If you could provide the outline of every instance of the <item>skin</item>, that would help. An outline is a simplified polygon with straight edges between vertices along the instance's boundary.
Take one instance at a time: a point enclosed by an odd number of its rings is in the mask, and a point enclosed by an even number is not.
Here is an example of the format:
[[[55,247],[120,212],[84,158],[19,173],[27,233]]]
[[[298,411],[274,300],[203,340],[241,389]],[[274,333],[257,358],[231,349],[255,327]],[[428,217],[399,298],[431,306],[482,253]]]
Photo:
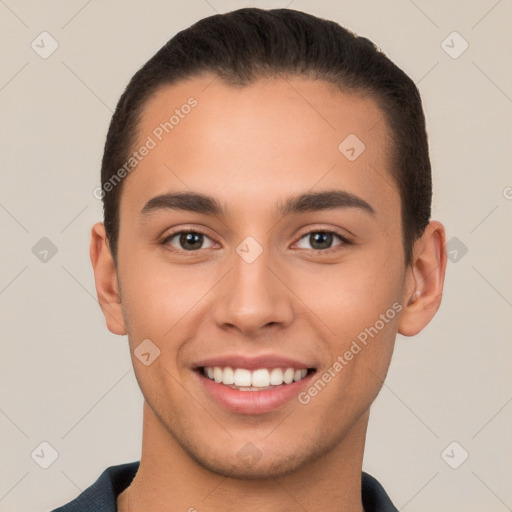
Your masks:
[[[390,173],[388,128],[380,109],[370,98],[341,92],[326,83],[297,77],[265,79],[238,89],[207,75],[160,89],[144,108],[139,134],[140,143],[192,95],[199,103],[139,164],[125,180],[121,197],[118,267],[114,265],[102,222],[92,226],[90,252],[99,302],[111,333],[128,336],[135,374],[145,399],[143,410],[143,441],[140,468],[132,484],[117,498],[119,511],[166,510],[237,511],[271,510],[281,512],[296,510],[361,512],[361,470],[370,406],[379,392],[388,369],[397,333],[414,336],[430,322],[440,305],[446,265],[445,232],[441,223],[432,220],[414,247],[412,264],[405,267],[398,189]],[[267,414],[247,415],[227,411],[207,396],[191,366],[200,359],[229,353],[276,354],[313,362],[320,375],[348,350],[359,333],[376,322],[396,302],[403,308],[306,406],[295,399]],[[346,190],[372,205],[375,215],[354,207],[282,216],[275,215],[276,204],[295,194],[332,189]],[[148,200],[164,192],[193,191],[215,196],[227,211],[224,217],[168,209],[142,219],[140,212]],[[332,230],[352,239],[346,246],[335,235],[330,246],[339,249],[325,256],[307,233]],[[196,227],[207,234],[194,251],[187,251],[177,237],[162,245],[165,236]],[[367,148],[355,161],[349,161],[337,148],[348,134],[357,134]],[[133,352],[147,337],[162,351],[150,366],[142,365]],[[249,235],[258,241],[264,252],[249,265],[235,250]],[[260,460],[246,461],[236,454],[248,441],[258,449]]]

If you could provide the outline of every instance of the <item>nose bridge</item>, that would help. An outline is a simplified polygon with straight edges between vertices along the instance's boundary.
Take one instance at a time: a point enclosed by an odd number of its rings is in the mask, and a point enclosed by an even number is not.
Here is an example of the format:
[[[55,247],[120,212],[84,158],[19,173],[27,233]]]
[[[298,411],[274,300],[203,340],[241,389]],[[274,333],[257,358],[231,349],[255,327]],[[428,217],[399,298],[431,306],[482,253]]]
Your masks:
[[[274,274],[271,269],[274,265],[271,251],[264,247],[251,237],[247,237],[234,249],[231,262],[232,267],[216,300],[214,308],[214,317],[219,326],[229,324],[238,327],[241,331],[250,332],[271,323],[287,324],[291,320],[292,310],[289,294],[286,293],[286,288]]]

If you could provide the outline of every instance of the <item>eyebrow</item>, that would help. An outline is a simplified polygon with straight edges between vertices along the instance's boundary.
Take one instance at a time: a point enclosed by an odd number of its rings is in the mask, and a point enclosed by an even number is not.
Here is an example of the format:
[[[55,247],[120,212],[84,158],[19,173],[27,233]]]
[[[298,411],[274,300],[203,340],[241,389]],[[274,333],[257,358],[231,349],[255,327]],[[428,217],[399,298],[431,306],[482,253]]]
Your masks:
[[[287,216],[292,214],[335,209],[356,208],[374,215],[376,211],[369,203],[356,195],[342,190],[329,190],[319,192],[305,193],[289,197],[283,202],[279,202],[276,207],[278,216]],[[194,212],[222,217],[226,215],[225,209],[215,198],[201,193],[193,192],[176,192],[159,195],[149,200],[141,210],[141,216],[146,217],[158,211],[175,210]]]

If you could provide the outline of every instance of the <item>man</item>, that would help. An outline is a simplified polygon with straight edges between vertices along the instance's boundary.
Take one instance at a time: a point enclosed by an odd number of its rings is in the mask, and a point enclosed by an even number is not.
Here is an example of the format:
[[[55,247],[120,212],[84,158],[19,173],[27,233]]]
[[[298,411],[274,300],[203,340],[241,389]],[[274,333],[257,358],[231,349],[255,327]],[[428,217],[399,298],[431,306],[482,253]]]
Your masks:
[[[144,396],[142,460],[106,469],[95,484],[59,511],[257,511],[385,512],[397,510],[378,480],[361,470],[369,412],[386,376],[397,333],[414,336],[430,322],[440,305],[446,265],[445,232],[441,223],[430,220],[431,176],[424,117],[418,92],[412,81],[370,42],[333,23],[293,10],[244,9],[204,19],[175,36],[135,74],[121,98],[109,128],[102,166],[102,186],[105,220],[93,226],[90,252],[98,297],[110,332],[128,337],[135,374]]]

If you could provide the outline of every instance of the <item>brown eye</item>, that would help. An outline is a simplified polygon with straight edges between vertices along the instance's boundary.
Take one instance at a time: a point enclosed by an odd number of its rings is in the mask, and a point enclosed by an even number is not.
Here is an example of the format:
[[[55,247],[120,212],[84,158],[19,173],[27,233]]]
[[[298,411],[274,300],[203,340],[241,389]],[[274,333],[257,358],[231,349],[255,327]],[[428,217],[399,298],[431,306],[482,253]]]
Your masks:
[[[202,248],[203,244],[206,239],[210,240],[206,235],[200,232],[194,231],[181,231],[170,235],[164,239],[162,243],[166,245],[169,245],[175,249],[180,250],[189,251],[196,251]],[[175,239],[177,240],[173,243],[171,242]]]
[[[314,251],[328,252],[350,243],[346,238],[339,234],[331,231],[311,231],[302,235],[301,240],[305,240],[309,243],[311,247],[300,247],[304,249],[310,249]],[[333,241],[337,238],[341,242],[333,245]]]

